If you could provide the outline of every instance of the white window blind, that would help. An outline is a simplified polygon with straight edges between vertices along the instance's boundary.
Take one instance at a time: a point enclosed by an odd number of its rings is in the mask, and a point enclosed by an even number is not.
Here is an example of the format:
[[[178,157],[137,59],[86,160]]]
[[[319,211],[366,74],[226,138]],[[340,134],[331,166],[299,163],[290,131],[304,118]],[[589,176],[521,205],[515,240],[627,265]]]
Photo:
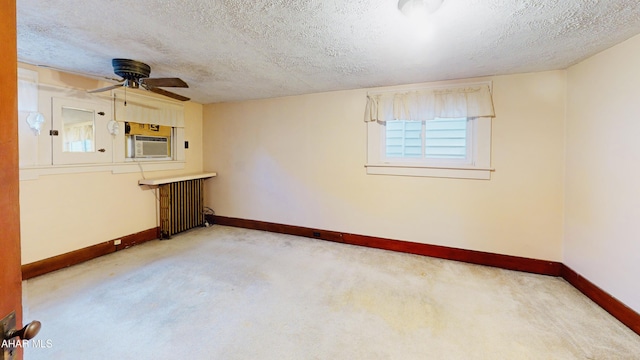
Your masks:
[[[423,127],[421,122],[399,120],[387,122],[386,131],[386,158],[421,158],[423,155],[422,128]]]
[[[425,157],[436,159],[466,159],[468,155],[467,148],[468,141],[467,118],[439,119],[424,122],[425,130]]]
[[[419,121],[397,120],[385,122],[385,154],[387,159],[446,159],[465,160],[470,155],[468,151],[470,139],[466,118],[450,118],[442,119],[438,118],[430,121]]]

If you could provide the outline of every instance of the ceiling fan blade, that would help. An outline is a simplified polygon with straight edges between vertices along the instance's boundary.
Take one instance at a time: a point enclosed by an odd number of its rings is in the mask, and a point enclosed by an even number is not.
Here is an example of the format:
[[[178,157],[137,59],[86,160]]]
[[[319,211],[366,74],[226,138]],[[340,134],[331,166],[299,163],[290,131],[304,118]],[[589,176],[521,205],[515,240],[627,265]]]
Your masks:
[[[107,91],[115,89],[124,85],[123,83],[119,84],[118,84],[105,87],[86,91],[89,93],[95,93]]]
[[[145,84],[156,87],[174,87],[189,88],[188,84],[179,78],[144,78],[139,81]]]
[[[180,101],[186,101],[190,100],[190,98],[171,92],[158,88],[150,86],[145,86],[146,89],[155,93],[163,95]]]

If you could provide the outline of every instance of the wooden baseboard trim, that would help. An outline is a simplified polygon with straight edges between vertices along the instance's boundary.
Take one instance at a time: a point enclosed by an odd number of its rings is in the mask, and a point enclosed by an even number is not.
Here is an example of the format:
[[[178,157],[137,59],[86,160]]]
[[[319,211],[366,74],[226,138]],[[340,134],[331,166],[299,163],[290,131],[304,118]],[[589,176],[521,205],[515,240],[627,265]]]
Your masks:
[[[280,224],[254,220],[250,220],[220,216],[214,215],[214,224],[265,231],[305,237],[315,238],[338,242],[343,242],[343,234],[336,232],[309,228],[297,226]]]
[[[420,255],[475,264],[488,266],[510,270],[553,276],[558,276],[560,273],[561,263],[550,261],[484,252],[457,248],[404,241],[352,234],[343,234],[344,242],[350,244],[395,251]]]
[[[21,266],[23,280],[29,279],[74,265],[108,254],[134,246],[150,240],[159,239],[159,228],[154,228],[104,242],[80,249],[56,256],[31,263]],[[114,245],[114,240],[121,240],[121,245]]]
[[[469,250],[389,239],[346,233],[288,225],[220,216],[216,215],[213,223],[217,224],[280,233],[320,239],[355,245],[440,258],[506,269],[553,276],[559,276],[562,264],[558,262],[541,260]]]
[[[639,314],[591,282],[567,266],[563,264],[561,271],[561,277],[613,316],[640,336],[640,314]]]

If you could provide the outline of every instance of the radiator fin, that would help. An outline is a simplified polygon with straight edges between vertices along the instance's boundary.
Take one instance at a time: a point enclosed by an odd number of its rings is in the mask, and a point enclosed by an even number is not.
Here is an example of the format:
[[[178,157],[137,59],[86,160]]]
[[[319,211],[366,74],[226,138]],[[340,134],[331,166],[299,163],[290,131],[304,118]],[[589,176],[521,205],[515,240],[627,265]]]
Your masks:
[[[168,238],[175,234],[200,226],[204,223],[204,204],[203,191],[204,179],[195,179],[159,185],[160,199],[160,218],[161,238]]]

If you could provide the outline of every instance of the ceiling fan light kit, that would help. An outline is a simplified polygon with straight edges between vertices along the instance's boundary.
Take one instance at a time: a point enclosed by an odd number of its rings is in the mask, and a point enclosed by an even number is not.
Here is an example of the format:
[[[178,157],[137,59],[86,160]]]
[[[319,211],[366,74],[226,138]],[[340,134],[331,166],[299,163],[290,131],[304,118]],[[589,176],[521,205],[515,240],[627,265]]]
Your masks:
[[[107,91],[115,89],[119,87],[139,89],[140,88],[165,96],[181,101],[188,101],[190,99],[181,95],[159,88],[162,87],[175,87],[188,88],[188,84],[181,79],[177,78],[150,78],[151,69],[149,65],[138,61],[129,59],[115,58],[112,62],[114,73],[122,78],[118,84],[88,91],[90,93],[94,93]]]

